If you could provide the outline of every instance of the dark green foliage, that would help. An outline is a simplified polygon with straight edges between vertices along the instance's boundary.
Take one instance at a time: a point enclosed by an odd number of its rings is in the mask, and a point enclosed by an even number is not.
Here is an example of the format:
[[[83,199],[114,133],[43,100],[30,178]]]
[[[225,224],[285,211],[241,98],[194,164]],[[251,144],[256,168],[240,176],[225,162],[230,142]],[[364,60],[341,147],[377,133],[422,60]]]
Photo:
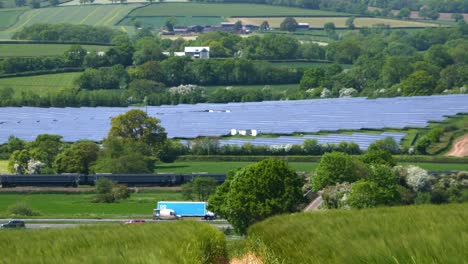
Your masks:
[[[392,154],[397,154],[400,152],[399,145],[392,137],[387,137],[383,139],[376,141],[369,145],[368,150],[370,151],[377,150],[381,150],[389,152]]]
[[[81,88],[90,90],[103,89],[119,89],[120,87],[125,85],[128,78],[128,75],[125,69],[122,65],[115,65],[111,67],[104,67],[97,69],[87,68],[83,74],[76,80],[76,84]]]
[[[328,186],[333,185],[340,183],[346,182],[351,183],[361,178],[365,178],[368,173],[368,170],[363,162],[356,158],[340,152],[334,152],[330,153],[327,153],[323,155],[312,179],[312,190],[318,191]]]
[[[113,181],[106,178],[100,178],[96,183],[96,195],[93,202],[106,203],[111,203],[116,202],[120,200],[127,199],[129,198],[131,194],[129,190],[126,186],[117,184]]]
[[[386,165],[390,167],[392,167],[396,166],[396,163],[393,157],[389,151],[380,149],[376,149],[374,150],[370,150],[361,156],[361,159],[364,163],[369,164],[373,164]]]
[[[226,217],[236,230],[243,234],[246,233],[247,227],[256,222],[260,221],[273,215],[296,211],[298,204],[302,202],[302,181],[290,167],[284,161],[275,159],[268,159],[260,162],[237,171],[234,176],[221,185],[213,196],[209,200],[210,208],[217,213]]]
[[[192,182],[187,183],[182,186],[184,198],[190,200],[207,201],[210,196],[215,192],[217,185],[217,180],[211,177],[202,177],[200,176],[195,178]]]
[[[27,205],[23,203],[17,203],[8,207],[8,211],[12,214],[18,216],[35,216],[40,215],[39,213],[35,211]]]
[[[89,141],[79,141],[74,143],[70,148],[65,149],[62,153],[58,154],[55,160],[55,166],[57,173],[75,173],[90,174],[90,168],[98,158],[99,147],[96,143]]]
[[[281,22],[280,27],[280,29],[283,30],[293,32],[297,30],[298,24],[296,20],[292,17],[287,17]]]
[[[11,39],[27,40],[44,41],[81,42],[110,43],[112,38],[113,37],[118,34],[118,32],[106,27],[95,27],[87,25],[57,24],[33,24],[35,25],[25,27],[20,31],[16,32]]]

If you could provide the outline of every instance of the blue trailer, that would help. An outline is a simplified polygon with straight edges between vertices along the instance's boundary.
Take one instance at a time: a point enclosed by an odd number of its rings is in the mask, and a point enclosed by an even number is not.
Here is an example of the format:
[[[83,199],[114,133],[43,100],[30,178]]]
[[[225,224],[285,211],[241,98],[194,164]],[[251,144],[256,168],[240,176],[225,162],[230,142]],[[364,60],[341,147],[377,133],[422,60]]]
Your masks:
[[[206,209],[207,203],[205,202],[198,202],[176,201],[158,201],[156,210],[160,212],[164,210],[170,210],[174,212],[177,216],[184,217],[202,217],[207,220],[211,220],[215,218],[214,214]]]

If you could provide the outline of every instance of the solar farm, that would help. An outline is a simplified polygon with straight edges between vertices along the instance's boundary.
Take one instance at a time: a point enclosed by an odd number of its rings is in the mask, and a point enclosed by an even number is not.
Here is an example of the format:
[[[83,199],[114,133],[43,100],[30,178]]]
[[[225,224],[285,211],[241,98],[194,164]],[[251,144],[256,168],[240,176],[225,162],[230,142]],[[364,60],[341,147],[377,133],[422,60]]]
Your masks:
[[[382,98],[372,100],[364,98],[354,98],[284,101],[274,101],[243,103],[176,105],[138,108],[157,118],[168,133],[168,137],[188,139],[203,136],[219,137],[229,135],[231,129],[244,130],[257,130],[259,134],[275,134],[286,135],[296,133],[314,133],[327,131],[394,128],[401,129],[412,127],[426,127],[430,121],[443,121],[446,117],[461,113],[468,113],[468,95],[448,95],[444,96],[433,96]],[[34,140],[38,134],[55,134],[62,135],[65,141],[73,142],[82,139],[101,141],[109,131],[111,118],[135,108],[88,107],[78,108],[55,108],[7,107],[0,109],[0,143],[5,143],[11,134],[28,141]],[[356,134],[329,135],[315,138],[321,143],[337,143],[341,141],[354,141],[364,148],[373,141],[390,135],[398,140],[405,136],[401,133],[385,134]],[[299,143],[312,136],[297,137],[258,138],[250,140],[252,144],[282,145]],[[222,144],[240,143],[244,141],[234,137],[230,142],[222,140]]]

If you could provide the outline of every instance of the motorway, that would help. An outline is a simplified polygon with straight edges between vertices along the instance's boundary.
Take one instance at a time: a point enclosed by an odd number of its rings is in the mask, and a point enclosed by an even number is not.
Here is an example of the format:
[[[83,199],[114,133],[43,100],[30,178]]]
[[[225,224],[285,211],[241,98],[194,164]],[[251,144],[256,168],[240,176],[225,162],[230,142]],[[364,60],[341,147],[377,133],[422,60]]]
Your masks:
[[[65,228],[76,227],[82,225],[87,225],[101,223],[124,223],[132,219],[0,219],[0,223],[5,223],[11,220],[23,220],[26,224],[26,228],[34,229],[45,228]],[[220,229],[227,229],[233,227],[225,220],[209,220],[211,221],[203,220],[196,220],[196,221],[209,223]],[[159,220],[145,219],[146,223],[172,222],[172,220]]]

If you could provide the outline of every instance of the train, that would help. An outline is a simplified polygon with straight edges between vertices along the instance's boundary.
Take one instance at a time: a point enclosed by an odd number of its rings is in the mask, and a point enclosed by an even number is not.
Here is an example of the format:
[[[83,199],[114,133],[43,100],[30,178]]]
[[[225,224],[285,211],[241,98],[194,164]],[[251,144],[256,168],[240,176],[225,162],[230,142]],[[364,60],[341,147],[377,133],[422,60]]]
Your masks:
[[[193,173],[191,174],[95,174],[91,175],[79,174],[68,174],[46,175],[0,175],[0,186],[3,187],[30,186],[56,186],[75,187],[79,185],[95,185],[96,181],[103,177],[128,186],[177,186],[192,181],[197,177],[210,177],[216,179],[220,183],[224,182],[226,178],[226,174],[215,174]]]

